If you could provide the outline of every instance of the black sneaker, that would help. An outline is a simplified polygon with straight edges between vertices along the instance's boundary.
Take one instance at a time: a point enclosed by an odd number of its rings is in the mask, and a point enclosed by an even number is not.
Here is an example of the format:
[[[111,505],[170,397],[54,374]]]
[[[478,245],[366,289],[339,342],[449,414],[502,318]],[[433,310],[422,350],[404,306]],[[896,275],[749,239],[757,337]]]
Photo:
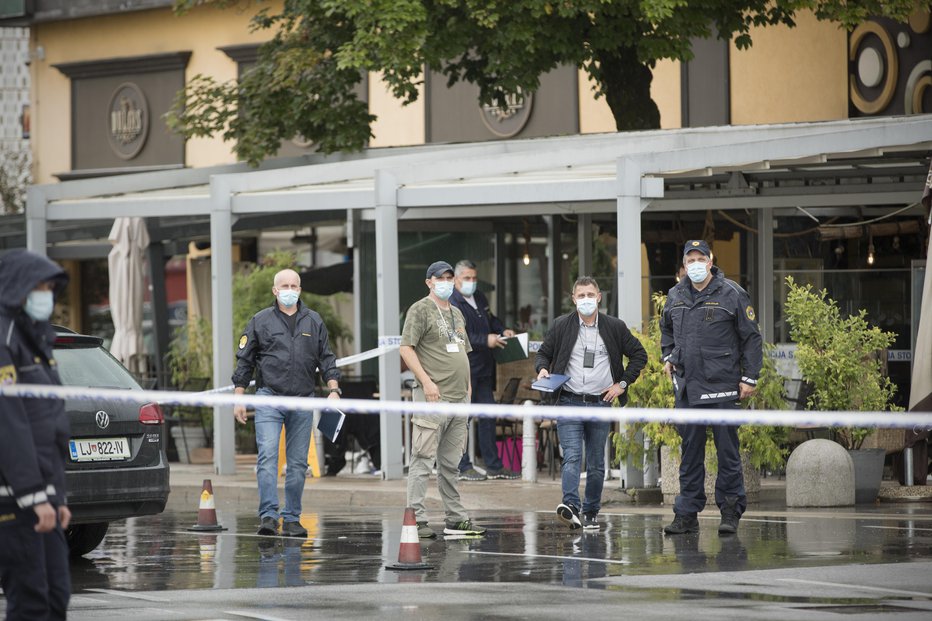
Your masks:
[[[306,538],[308,534],[307,530],[297,521],[285,521],[282,526],[282,536]]]
[[[596,530],[600,529],[600,523],[598,520],[598,512],[589,512],[583,514],[583,528],[586,530]]]
[[[560,521],[571,529],[574,530],[581,528],[582,524],[579,517],[579,510],[573,506],[562,503],[557,507],[556,512],[557,516]]]
[[[673,535],[697,532],[699,531],[699,524],[696,516],[691,516],[676,514],[672,523],[664,527],[664,533]]]
[[[417,530],[419,539],[430,538],[436,538],[436,533],[429,525],[428,521],[420,521],[416,523],[417,525]]]
[[[475,536],[484,535],[487,530],[474,524],[468,519],[458,522],[445,521],[444,535],[466,535]]]
[[[727,497],[721,508],[721,521],[718,530],[719,534],[736,534],[740,517],[736,508],[738,497]]]
[[[491,470],[487,470],[486,477],[489,479],[493,479],[516,480],[521,478],[521,473],[503,467],[502,469],[495,471]]]
[[[260,521],[260,525],[257,531],[257,535],[264,536],[278,536],[278,522],[275,518],[269,517],[263,517]]]
[[[457,476],[457,480],[466,481],[483,481],[487,480],[487,476],[479,472],[473,468],[469,468],[469,469],[465,471],[459,472]]]

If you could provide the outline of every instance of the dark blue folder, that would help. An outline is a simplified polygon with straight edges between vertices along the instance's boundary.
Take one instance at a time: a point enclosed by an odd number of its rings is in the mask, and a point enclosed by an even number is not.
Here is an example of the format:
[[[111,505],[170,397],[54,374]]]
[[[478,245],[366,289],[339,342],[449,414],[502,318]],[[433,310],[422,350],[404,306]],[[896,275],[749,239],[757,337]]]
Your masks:
[[[531,388],[543,392],[551,393],[561,388],[565,383],[571,379],[570,376],[558,374],[552,374],[549,377],[537,380],[532,384]]]
[[[335,442],[341,431],[345,418],[345,414],[340,410],[333,408],[328,408],[321,411],[317,427],[319,431],[325,435],[331,442]]]

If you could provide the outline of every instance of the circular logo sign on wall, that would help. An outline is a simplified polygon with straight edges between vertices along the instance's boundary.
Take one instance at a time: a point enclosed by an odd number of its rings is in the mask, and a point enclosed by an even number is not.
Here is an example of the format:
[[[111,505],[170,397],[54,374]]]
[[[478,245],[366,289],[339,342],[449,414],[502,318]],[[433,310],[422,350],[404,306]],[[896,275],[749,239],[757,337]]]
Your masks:
[[[137,156],[145,144],[149,127],[149,112],[145,97],[141,89],[135,84],[128,82],[118,86],[111,97],[109,108],[108,137],[111,148],[118,157],[128,160]]]
[[[515,136],[525,127],[530,118],[533,100],[533,94],[520,92],[506,96],[506,107],[501,107],[496,103],[481,106],[480,113],[483,122],[487,129],[497,136],[506,138]]]

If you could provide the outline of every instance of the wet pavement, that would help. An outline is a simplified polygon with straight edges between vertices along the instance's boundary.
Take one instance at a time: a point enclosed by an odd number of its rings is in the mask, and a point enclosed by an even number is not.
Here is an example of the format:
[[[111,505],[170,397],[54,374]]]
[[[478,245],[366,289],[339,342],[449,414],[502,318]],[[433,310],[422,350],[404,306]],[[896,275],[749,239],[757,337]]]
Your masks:
[[[397,560],[402,513],[399,509],[305,512],[301,523],[310,531],[307,540],[256,537],[254,513],[234,505],[217,507],[219,522],[228,529],[218,535],[188,532],[195,512],[172,510],[161,515],[115,523],[101,547],[73,564],[72,619],[126,618],[248,618],[277,619],[382,617],[417,618],[483,618],[509,608],[521,618],[528,609],[517,604],[534,592],[535,618],[562,618],[562,608],[576,602],[596,612],[619,605],[648,619],[679,615],[702,619],[720,606],[743,618],[835,618],[842,613],[862,613],[862,618],[932,619],[932,504],[877,505],[842,509],[750,511],[742,520],[737,536],[719,537],[717,514],[700,517],[701,531],[694,535],[663,536],[662,527],[671,517],[663,507],[613,509],[603,512],[603,528],[597,532],[569,531],[548,511],[474,511],[472,518],[490,530],[484,538],[421,540],[422,557],[433,569],[415,572],[393,572],[384,566]]]

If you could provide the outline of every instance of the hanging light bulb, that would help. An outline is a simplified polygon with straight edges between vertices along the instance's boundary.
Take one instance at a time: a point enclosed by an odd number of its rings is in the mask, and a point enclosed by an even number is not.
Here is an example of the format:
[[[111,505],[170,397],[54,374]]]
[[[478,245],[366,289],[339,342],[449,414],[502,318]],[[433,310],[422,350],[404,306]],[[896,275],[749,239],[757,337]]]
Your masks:
[[[867,263],[869,266],[873,266],[875,259],[874,244],[873,246],[872,239],[868,246]]]
[[[523,258],[523,263],[526,267],[530,265],[531,260],[530,255],[530,249],[531,239],[530,226],[529,222],[526,218],[524,221],[524,238],[525,244]]]

